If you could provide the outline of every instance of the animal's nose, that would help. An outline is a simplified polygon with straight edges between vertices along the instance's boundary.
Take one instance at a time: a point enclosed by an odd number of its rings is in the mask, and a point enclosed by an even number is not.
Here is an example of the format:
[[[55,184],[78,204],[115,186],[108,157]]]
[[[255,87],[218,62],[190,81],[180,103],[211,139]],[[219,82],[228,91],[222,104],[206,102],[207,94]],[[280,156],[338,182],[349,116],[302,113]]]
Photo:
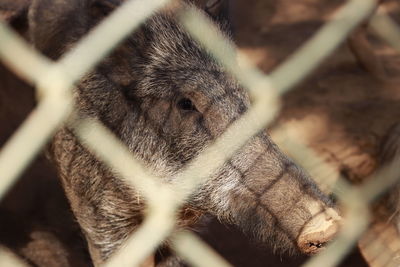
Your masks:
[[[338,231],[341,219],[341,218],[334,209],[330,208],[325,211],[321,212],[313,217],[304,227],[303,230],[299,236],[297,243],[299,248],[303,253],[308,254],[315,254],[324,249],[326,243],[333,239]]]

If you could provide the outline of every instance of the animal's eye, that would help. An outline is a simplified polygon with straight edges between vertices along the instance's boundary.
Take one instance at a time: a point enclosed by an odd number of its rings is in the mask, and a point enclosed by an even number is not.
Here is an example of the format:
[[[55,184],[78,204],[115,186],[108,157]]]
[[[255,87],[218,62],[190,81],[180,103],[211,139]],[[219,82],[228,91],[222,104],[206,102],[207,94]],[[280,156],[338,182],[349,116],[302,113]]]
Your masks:
[[[187,98],[182,98],[182,99],[178,101],[177,105],[181,110],[190,111],[197,111],[196,107],[195,106],[191,100]]]

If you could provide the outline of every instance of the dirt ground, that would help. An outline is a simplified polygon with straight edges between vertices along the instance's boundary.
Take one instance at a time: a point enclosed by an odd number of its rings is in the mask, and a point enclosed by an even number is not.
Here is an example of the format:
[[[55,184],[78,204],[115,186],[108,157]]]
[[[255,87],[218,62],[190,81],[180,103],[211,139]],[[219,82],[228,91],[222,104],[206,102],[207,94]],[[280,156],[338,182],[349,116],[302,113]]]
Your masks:
[[[379,79],[365,70],[357,61],[346,42],[345,43],[330,56],[308,77],[283,97],[283,107],[279,116],[272,129],[284,125],[288,125],[298,130],[298,139],[310,147],[339,173],[355,184],[361,183],[378,167],[380,143],[392,125],[399,122],[400,108],[400,90],[396,79]],[[240,51],[244,52],[266,73],[271,72],[283,62],[319,29],[323,23],[327,22],[345,1],[290,0],[272,1],[254,1],[236,1],[232,16],[235,22],[235,39]],[[378,40],[373,33],[369,37],[375,51],[390,74],[395,77],[399,74],[400,59],[399,54]],[[268,259],[261,256],[246,265],[245,261],[242,266],[265,266],[267,262],[272,266],[298,266],[303,259],[294,260],[284,257],[280,258],[270,255]],[[340,266],[366,266],[356,248]],[[399,21],[400,6],[398,1],[386,1],[384,5],[395,20]],[[239,250],[231,255],[240,255]]]
[[[400,91],[396,83],[379,80],[360,67],[347,45],[343,44],[311,75],[293,90],[284,96],[282,111],[274,125],[291,124],[301,129],[301,138],[339,172],[355,183],[359,183],[376,168],[379,144],[390,126],[399,120],[400,110]],[[69,210],[67,201],[64,196],[52,167],[41,155],[0,204],[0,243],[13,248],[20,254],[31,259],[31,263],[44,266],[53,266],[51,262],[35,262],[35,249],[40,248],[44,250],[53,246],[65,247],[69,254],[65,257],[71,266],[91,266],[86,248],[78,227]],[[234,38],[239,49],[247,55],[266,73],[271,71],[287,58],[320,28],[321,24],[326,22],[344,1],[336,0],[235,0],[231,15],[234,27]],[[207,228],[202,230],[201,236],[235,266],[247,267],[270,266],[299,266],[308,258],[282,255],[273,255],[268,248],[262,248],[252,243],[236,229],[219,224],[216,220],[212,218]],[[0,122],[2,126],[0,133],[0,146],[4,143],[35,105],[33,89],[12,78],[1,80],[0,101]],[[367,266],[356,248],[339,266],[357,267]],[[400,61],[386,46],[376,42],[377,51],[394,66]],[[388,2],[392,13],[399,13],[400,5],[394,0]],[[0,73],[8,72],[0,66]],[[21,88],[18,92],[13,89],[17,87]],[[44,242],[42,237],[52,242]],[[52,255],[55,259],[60,255]]]
[[[333,165],[355,183],[359,183],[376,168],[376,156],[378,152],[380,142],[390,126],[397,122],[400,114],[399,103],[400,93],[397,82],[383,81],[371,75],[360,67],[355,58],[345,43],[324,61],[322,65],[293,90],[284,96],[283,108],[275,125],[290,124],[296,125],[299,129],[303,140],[318,152],[325,160]],[[244,3],[237,1],[236,13],[237,23],[236,39],[240,50],[246,53],[263,70],[267,73],[271,71],[291,55],[294,51],[320,28],[322,22],[326,22],[344,1],[324,1],[302,0],[297,1],[283,0],[281,1],[248,1]],[[389,48],[380,43],[376,43],[376,50],[384,59],[387,64],[392,66],[391,71],[397,72],[400,57]],[[396,19],[399,14],[399,5],[397,1],[386,1],[389,9]]]

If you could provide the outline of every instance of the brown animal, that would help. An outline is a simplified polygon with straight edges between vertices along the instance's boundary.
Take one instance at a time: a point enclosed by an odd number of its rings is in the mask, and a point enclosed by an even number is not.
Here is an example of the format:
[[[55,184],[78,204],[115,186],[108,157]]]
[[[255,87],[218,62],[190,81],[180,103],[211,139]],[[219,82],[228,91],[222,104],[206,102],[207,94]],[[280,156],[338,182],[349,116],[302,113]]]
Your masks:
[[[134,33],[97,67],[83,78],[74,91],[80,116],[97,118],[125,143],[135,157],[145,163],[150,170],[166,182],[173,180],[175,175],[250,107],[250,101],[246,91],[185,32],[176,20],[174,10],[164,9],[149,19],[139,30]],[[308,175],[283,154],[265,133],[260,133],[251,140],[227,163],[194,193],[182,211],[181,227],[193,222],[186,217],[189,210],[197,215],[207,212],[216,216],[222,221],[235,224],[261,242],[271,244],[275,249],[292,250],[296,247],[306,253],[317,253],[333,236],[337,227],[338,214],[330,207],[330,201],[318,189]],[[71,129],[65,127],[57,132],[51,146],[51,154],[58,168],[64,188],[74,213],[85,235],[95,265],[102,263],[116,250],[137,227],[142,220],[144,205],[137,197],[138,193],[113,175],[107,167],[78,142]],[[29,5],[29,36],[35,47],[51,58],[56,59],[72,46],[117,5],[119,1],[35,0]],[[179,264],[171,260],[170,265]]]

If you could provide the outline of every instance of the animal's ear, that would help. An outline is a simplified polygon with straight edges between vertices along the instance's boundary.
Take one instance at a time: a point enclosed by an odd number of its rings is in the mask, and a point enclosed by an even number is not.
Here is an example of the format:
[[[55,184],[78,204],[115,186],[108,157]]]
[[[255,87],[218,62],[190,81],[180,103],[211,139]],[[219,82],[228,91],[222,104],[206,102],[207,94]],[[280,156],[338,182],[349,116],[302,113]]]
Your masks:
[[[32,4],[29,10],[29,28],[31,40],[35,47],[51,58],[56,59],[63,53],[66,47],[78,39],[88,31],[88,7],[91,1],[85,0],[33,0]]]
[[[20,18],[25,17],[27,11],[31,2],[30,0],[1,0],[0,3],[0,20],[5,21],[11,24],[12,24],[17,20]]]
[[[29,9],[29,28],[31,40],[35,47],[51,58],[56,59],[67,49],[84,35],[96,24],[114,10],[122,0],[32,0],[32,4]]]
[[[214,19],[220,22],[224,22],[228,21],[229,11],[229,4],[230,0],[187,0],[191,2],[192,2],[201,9],[205,11],[208,14]]]
[[[96,21],[98,21],[109,15],[112,11],[122,4],[125,0],[92,0],[90,6],[90,17]]]

